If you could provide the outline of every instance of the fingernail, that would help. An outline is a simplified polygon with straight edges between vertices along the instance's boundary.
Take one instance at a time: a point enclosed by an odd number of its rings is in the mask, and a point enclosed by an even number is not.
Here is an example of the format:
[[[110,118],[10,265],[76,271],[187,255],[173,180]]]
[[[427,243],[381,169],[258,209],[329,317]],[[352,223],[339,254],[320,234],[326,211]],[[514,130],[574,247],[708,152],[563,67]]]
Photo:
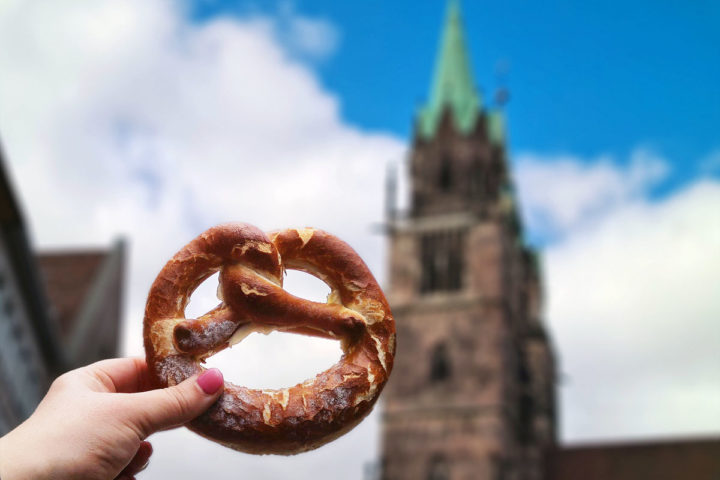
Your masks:
[[[213,394],[217,392],[219,388],[223,385],[224,381],[222,373],[216,368],[212,368],[205,371],[197,377],[197,382],[203,391],[207,394]]]

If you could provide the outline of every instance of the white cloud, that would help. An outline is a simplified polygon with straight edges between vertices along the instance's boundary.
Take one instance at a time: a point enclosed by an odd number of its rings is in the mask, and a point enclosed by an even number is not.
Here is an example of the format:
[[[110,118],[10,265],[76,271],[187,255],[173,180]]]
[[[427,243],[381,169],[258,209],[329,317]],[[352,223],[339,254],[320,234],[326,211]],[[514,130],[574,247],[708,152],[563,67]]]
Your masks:
[[[35,237],[40,245],[108,244],[116,234],[130,238],[126,351],[141,355],[141,323],[144,298],[154,276],[175,251],[207,227],[223,221],[244,220],[265,229],[309,225],[327,229],[350,241],[379,277],[382,273],[382,238],[371,233],[371,227],[382,215],[382,178],[386,161],[402,157],[404,144],[391,136],[361,131],[341,121],[336,98],[322,89],[315,75],[295,54],[326,56],[338,41],[334,28],[327,23],[285,12],[280,19],[259,16],[246,20],[221,19],[198,26],[185,22],[176,3],[165,0],[76,0],[61,2],[4,2],[0,7],[0,122],[11,169]],[[378,428],[375,415],[349,435],[320,450],[293,459],[254,457],[235,453],[183,432],[165,433],[154,438],[156,450],[148,475],[154,477],[196,478],[195,473],[233,479],[239,471],[249,478],[284,478],[290,470],[295,478],[346,478],[362,478],[362,464],[375,456]],[[264,339],[250,339],[218,362],[230,377],[252,384],[265,382],[275,386],[310,376],[338,359],[339,350],[333,342],[274,335]],[[177,455],[194,449],[207,455],[197,464],[189,460],[199,455]],[[280,39],[281,23],[293,26],[290,37]],[[270,359],[264,369],[255,368],[261,354]],[[298,290],[317,291],[301,281]]]
[[[516,182],[523,202],[526,227],[537,235],[554,237],[561,236],[568,230],[579,227],[583,222],[596,221],[622,204],[643,196],[669,173],[668,163],[649,150],[639,147],[631,154],[626,168],[617,166],[615,159],[608,155],[589,160],[583,160],[571,155],[556,156],[521,153],[516,160]]]
[[[340,33],[334,25],[326,21],[301,15],[295,12],[294,6],[290,1],[280,5],[277,33],[291,51],[309,59],[318,60],[326,58],[337,49],[340,41]]]
[[[720,278],[720,183],[703,179],[662,200],[651,204],[643,193],[663,175],[667,163],[661,159],[637,160],[637,153],[627,169],[613,166],[606,157],[591,163],[572,157],[534,159],[523,158],[518,164],[521,197],[531,224],[539,211],[561,238],[546,250],[544,258],[547,299],[546,316],[559,351],[561,373],[568,378],[561,389],[562,438],[569,441],[617,440],[638,437],[709,434],[720,430],[720,313],[717,291]]]

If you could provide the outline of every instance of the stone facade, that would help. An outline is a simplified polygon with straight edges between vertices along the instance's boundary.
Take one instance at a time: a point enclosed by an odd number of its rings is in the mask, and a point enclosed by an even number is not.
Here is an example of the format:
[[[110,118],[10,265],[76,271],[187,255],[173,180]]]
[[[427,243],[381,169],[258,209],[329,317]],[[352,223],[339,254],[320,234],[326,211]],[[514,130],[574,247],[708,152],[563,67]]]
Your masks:
[[[486,133],[486,114],[481,114],[475,130],[468,135],[455,131],[450,113],[444,115],[434,139],[416,138],[411,155],[412,206],[406,218],[390,224],[390,279],[388,292],[398,328],[398,352],[393,374],[385,394],[382,471],[384,479],[540,479],[542,449],[552,446],[555,440],[554,373],[553,354],[540,319],[540,285],[535,253],[523,245],[502,145],[492,145]]]
[[[506,159],[502,112],[484,109],[471,77],[457,2],[451,2],[429,103],[419,114],[410,157],[410,208],[402,218],[390,210],[388,226],[389,244],[389,298],[397,324],[398,350],[394,370],[384,395],[382,456],[379,475],[385,480],[533,480],[543,478],[545,452],[555,445],[554,355],[541,319],[541,286],[536,253],[525,245]]]

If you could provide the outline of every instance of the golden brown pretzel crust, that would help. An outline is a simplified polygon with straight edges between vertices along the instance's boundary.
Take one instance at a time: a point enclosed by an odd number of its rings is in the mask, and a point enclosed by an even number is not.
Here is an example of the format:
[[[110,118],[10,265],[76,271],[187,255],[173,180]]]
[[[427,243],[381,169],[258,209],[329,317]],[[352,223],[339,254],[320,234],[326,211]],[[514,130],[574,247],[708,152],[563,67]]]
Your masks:
[[[262,454],[294,454],[316,448],[346,433],[368,414],[387,380],[392,368],[395,348],[395,325],[387,302],[379,286],[367,267],[350,246],[328,233],[313,229],[292,229],[266,234],[251,225],[236,223],[213,227],[196,238],[176,254],[160,272],[149,293],[144,320],[144,339],[147,361],[158,388],[174,385],[202,370],[199,362],[251,331],[272,329],[339,339],[344,353],[339,362],[314,378],[292,387],[275,390],[254,390],[226,382],[224,393],[210,409],[189,424],[188,428],[210,439],[240,451]],[[331,289],[327,304],[312,302],[293,296],[281,288],[285,268],[305,271],[325,281]],[[217,308],[197,319],[185,319],[184,312],[190,295],[201,282],[220,270],[220,295],[223,301]]]

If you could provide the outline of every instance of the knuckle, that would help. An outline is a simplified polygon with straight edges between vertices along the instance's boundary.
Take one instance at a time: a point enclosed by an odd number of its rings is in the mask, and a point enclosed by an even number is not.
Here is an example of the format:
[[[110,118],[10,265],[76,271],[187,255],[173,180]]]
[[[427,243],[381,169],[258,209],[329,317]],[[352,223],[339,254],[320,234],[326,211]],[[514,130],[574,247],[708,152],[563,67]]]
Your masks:
[[[143,440],[156,431],[155,423],[152,415],[145,411],[144,411],[135,418],[127,422],[128,428],[133,431],[138,439]]]
[[[194,411],[192,403],[187,394],[178,388],[172,387],[165,390],[170,405],[173,410],[179,417],[186,418],[190,417]]]
[[[62,390],[66,388],[71,381],[70,373],[64,373],[56,378],[51,384],[50,390],[55,391]]]

